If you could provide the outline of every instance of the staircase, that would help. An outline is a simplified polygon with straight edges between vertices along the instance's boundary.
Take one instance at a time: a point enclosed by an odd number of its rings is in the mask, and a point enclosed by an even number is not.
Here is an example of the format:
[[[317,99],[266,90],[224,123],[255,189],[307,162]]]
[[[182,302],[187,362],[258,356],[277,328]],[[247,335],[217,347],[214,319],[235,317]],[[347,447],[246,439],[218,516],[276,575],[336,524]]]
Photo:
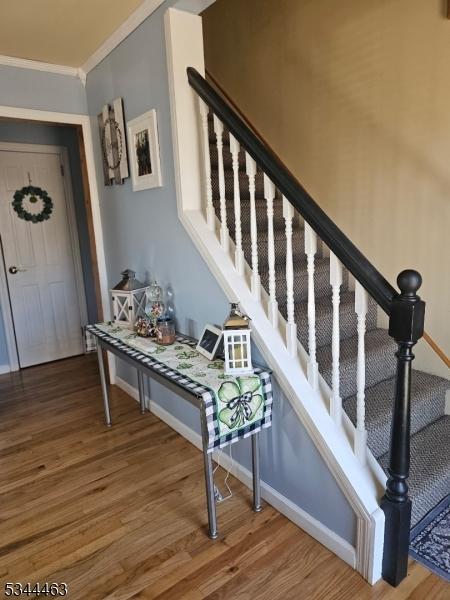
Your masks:
[[[450,387],[450,381],[419,371],[413,371],[411,395],[411,463],[409,481],[409,493],[412,500],[412,527],[450,491],[450,416],[445,415],[445,396]],[[397,346],[386,330],[377,327],[377,303],[369,297],[366,318],[365,353],[365,422],[370,450],[387,474],[392,414],[392,402],[395,394],[396,352]],[[355,311],[355,292],[349,288],[349,272],[344,267],[342,281],[339,310],[340,364],[340,391],[344,409],[355,426],[357,422],[357,317]],[[319,244],[316,254],[314,279],[316,330],[316,354],[320,373],[328,384],[332,386],[332,344],[333,312],[332,291],[330,287],[330,260],[323,253],[323,245]],[[292,231],[292,244],[295,318],[299,343],[309,352],[308,317],[308,276],[305,249],[305,230],[299,213],[294,216]],[[278,307],[283,317],[287,319],[286,235],[281,194],[276,193],[274,201],[273,228],[276,282],[278,290]],[[268,240],[268,223],[266,201],[264,194],[264,173],[258,168],[255,178],[255,197],[258,240],[259,269],[262,287],[269,293]],[[238,158],[242,243],[243,252],[248,265],[252,260],[250,200],[245,151],[240,149]],[[227,222],[231,237],[236,243],[234,207],[234,176],[229,131],[224,127],[222,142]],[[217,142],[212,115],[210,112],[208,122],[213,202],[216,217],[220,220],[219,164]]]
[[[444,394],[450,385],[443,379],[412,370],[413,347],[423,335],[425,304],[418,295],[422,277],[414,269],[401,272],[395,289],[321,209],[224,93],[205,81],[201,19],[170,8],[165,20],[178,213],[181,222],[230,301],[239,301],[244,311],[251,316],[253,337],[291,407],[293,418],[302,424],[355,515],[355,535],[352,543],[336,545],[336,538],[325,540],[318,530],[313,533],[373,584],[382,576],[393,585],[398,585],[407,574],[410,524],[417,522],[449,489],[449,417],[445,415]],[[382,312],[389,318],[389,332],[380,327]]]
[[[450,416],[446,415],[446,393],[450,386],[449,381],[418,371],[412,371],[413,347],[423,335],[425,304],[417,294],[422,282],[420,274],[413,270],[402,271],[396,280],[401,292],[396,291],[312,199],[264,141],[219,93],[194,68],[187,68],[189,84],[197,94],[202,145],[206,205],[192,228],[200,235],[202,217],[213,237],[205,245],[215,269],[237,280],[233,295],[248,305],[257,330],[264,330],[267,351],[284,334],[286,357],[292,359],[290,370],[285,359],[275,364],[275,373],[283,379],[296,363],[310,385],[310,397],[322,401],[345,442],[349,433],[354,455],[362,469],[359,483],[352,482],[354,493],[359,494],[358,486],[369,476],[374,481],[381,476],[367,468],[376,460],[387,478],[384,495],[376,499],[385,516],[382,574],[392,585],[398,585],[407,574],[409,531],[450,490]],[[379,327],[379,311],[383,311],[389,316],[389,332]],[[372,560],[377,553],[376,534],[371,543]],[[297,377],[298,400],[306,393]],[[332,452],[340,453],[339,443]],[[369,521],[377,520],[373,512]]]

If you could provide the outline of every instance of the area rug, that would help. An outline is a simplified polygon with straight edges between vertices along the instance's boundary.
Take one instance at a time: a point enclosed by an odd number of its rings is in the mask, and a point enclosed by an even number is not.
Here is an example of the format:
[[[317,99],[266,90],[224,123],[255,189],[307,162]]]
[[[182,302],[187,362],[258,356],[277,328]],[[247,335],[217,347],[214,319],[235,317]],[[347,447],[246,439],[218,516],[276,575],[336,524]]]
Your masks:
[[[411,530],[410,541],[410,556],[441,577],[450,582],[450,495],[448,495],[433,509]]]

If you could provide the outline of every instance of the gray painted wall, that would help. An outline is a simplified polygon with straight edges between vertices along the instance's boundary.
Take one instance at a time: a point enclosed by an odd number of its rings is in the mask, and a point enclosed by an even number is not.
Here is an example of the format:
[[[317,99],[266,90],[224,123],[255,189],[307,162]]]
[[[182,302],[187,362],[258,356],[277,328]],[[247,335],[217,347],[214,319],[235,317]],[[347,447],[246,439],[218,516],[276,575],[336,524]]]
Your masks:
[[[174,291],[179,330],[198,336],[205,323],[222,323],[228,308],[227,299],[177,218],[163,19],[164,11],[173,1],[162,6],[88,75],[86,88],[89,114],[93,117],[94,124],[103,104],[119,96],[123,98],[125,120],[129,120],[152,108],[157,109],[164,187],[133,193],[129,179],[121,186],[105,187],[102,183],[101,157],[98,136],[94,135],[96,161],[109,285],[114,285],[120,278],[120,271],[128,267],[133,268],[141,279],[156,279],[164,286],[170,285]],[[274,411],[274,426],[262,435],[262,474],[265,481],[352,544],[356,538],[356,520],[353,512],[301,424],[275,382]],[[199,432],[198,414],[192,406],[153,382],[151,386],[151,398],[193,429]],[[249,468],[249,440],[232,446],[233,458]],[[135,374],[119,362],[118,375],[136,386]]]
[[[32,144],[41,144],[65,146],[68,150],[71,173],[74,202],[80,245],[80,250],[86,296],[89,322],[95,322],[97,315],[94,284],[89,247],[89,239],[84,202],[78,147],[77,133],[73,127],[52,126],[43,124],[11,121],[0,121],[0,142],[14,142]],[[3,323],[3,319],[0,324],[0,365],[8,364],[8,359]]]
[[[86,96],[83,84],[78,77],[49,73],[41,71],[18,68],[0,65],[0,105],[10,106],[40,110],[82,114],[87,114]]]

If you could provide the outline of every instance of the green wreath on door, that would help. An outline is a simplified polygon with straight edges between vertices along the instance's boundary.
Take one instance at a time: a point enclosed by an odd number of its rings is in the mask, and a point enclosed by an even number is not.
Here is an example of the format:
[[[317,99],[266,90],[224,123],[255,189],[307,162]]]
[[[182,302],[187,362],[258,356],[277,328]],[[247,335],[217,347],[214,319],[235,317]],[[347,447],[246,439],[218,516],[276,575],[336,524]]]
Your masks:
[[[15,211],[21,219],[34,223],[42,222],[49,219],[53,209],[53,202],[46,191],[38,187],[33,186],[26,186],[14,193],[12,205]],[[29,195],[29,201],[33,204],[42,201],[42,210],[38,213],[31,213],[23,207],[23,200]]]

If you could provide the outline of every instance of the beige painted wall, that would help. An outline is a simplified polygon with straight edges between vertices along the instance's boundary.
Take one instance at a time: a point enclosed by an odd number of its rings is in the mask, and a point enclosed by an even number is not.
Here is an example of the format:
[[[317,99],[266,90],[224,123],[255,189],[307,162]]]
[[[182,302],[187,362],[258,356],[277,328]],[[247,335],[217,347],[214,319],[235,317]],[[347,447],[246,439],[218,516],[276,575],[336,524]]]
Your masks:
[[[207,66],[267,139],[315,199],[392,283],[402,268],[415,267],[422,273],[424,281],[421,293],[427,304],[426,329],[450,356],[450,21],[445,18],[445,0],[218,0],[203,14]],[[427,357],[424,349],[418,348],[422,364],[427,361],[429,370],[449,375],[447,368]]]

